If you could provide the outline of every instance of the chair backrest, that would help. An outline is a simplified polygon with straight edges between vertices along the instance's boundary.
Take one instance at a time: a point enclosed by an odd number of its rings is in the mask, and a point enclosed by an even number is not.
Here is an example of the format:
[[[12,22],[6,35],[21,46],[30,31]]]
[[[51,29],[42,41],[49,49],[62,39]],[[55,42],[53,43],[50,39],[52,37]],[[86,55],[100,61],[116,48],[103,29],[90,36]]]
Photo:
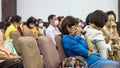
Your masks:
[[[42,56],[41,56],[38,48],[37,43],[35,39],[36,38],[30,37],[20,37],[18,40],[20,46],[21,44],[21,47],[20,47],[23,60],[24,68],[43,68],[43,63]]]
[[[13,44],[18,55],[21,55],[21,51],[18,43],[18,38],[20,37],[20,33],[17,31],[13,31],[11,32],[10,33],[10,38],[13,39]]]
[[[43,57],[45,65],[45,68],[58,68],[60,63],[60,59],[59,54],[54,43],[53,43],[52,39],[46,36],[40,36],[38,39],[38,43],[40,46],[40,47],[42,50]]]
[[[24,30],[23,32],[24,36],[30,36],[34,37],[34,35],[32,31],[30,30]]]
[[[58,48],[58,52],[59,54],[61,62],[62,61],[67,57],[64,51],[62,44],[62,40],[61,36],[63,35],[56,35],[55,38],[56,44]]]

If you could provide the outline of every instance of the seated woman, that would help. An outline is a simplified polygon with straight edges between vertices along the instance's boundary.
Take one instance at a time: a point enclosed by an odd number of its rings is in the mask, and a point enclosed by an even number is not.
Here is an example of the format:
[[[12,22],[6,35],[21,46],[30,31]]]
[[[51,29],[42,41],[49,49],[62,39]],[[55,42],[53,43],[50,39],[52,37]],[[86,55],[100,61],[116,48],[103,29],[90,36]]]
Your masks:
[[[42,19],[38,19],[36,23],[36,26],[39,32],[43,35],[45,35],[46,27],[43,26],[43,20]]]
[[[107,44],[109,40],[112,40],[113,44],[112,42],[111,48],[112,46],[113,56],[116,58],[114,59],[113,59],[109,57],[110,59],[119,61],[120,59],[120,54],[119,56],[120,51],[119,53],[120,43],[120,39],[119,35],[117,31],[117,24],[115,23],[116,17],[115,13],[113,11],[109,11],[106,13],[108,17],[108,20],[106,24],[103,29],[104,30],[103,34],[104,33],[106,41]]]
[[[80,29],[76,28],[78,27],[78,22],[75,18],[71,16],[67,16],[63,21],[62,25],[61,26],[61,31],[63,34],[62,41],[63,47],[67,56],[69,57],[74,56],[82,56],[84,58],[88,65],[88,68],[104,68],[108,67],[109,68],[109,67],[114,68],[118,68],[118,64],[119,66],[118,62],[113,61],[102,58],[98,55],[93,53],[92,50],[93,52],[93,48],[91,44],[89,45],[87,45],[91,42],[87,40],[89,39],[88,38],[85,33],[86,32],[84,32]],[[86,42],[81,36],[76,35],[76,33],[78,30],[81,31],[85,38],[86,40],[87,38]],[[103,15],[104,13],[105,15],[105,13],[101,11]],[[102,14],[100,13],[98,12],[98,14]]]
[[[17,67],[22,68],[23,68],[23,65],[21,61],[17,61],[15,60],[21,58],[15,54],[14,54],[8,49],[4,47],[3,38],[3,34],[1,30],[0,31],[0,68],[7,68],[11,67],[14,68],[19,68]]]
[[[31,17],[27,20],[26,25],[23,26],[23,30],[31,30],[32,31],[35,38],[36,38],[40,35],[38,34],[42,35],[40,33],[35,26],[36,20],[34,17]]]
[[[5,36],[6,40],[10,40],[10,34],[9,36],[10,32],[15,31],[19,31],[22,37],[23,35],[23,33],[21,27],[20,29],[20,25],[22,21],[21,22],[21,17],[17,15],[12,17],[10,25],[8,26],[5,32]]]
[[[101,11],[97,11],[97,12],[93,12],[92,15],[90,15],[89,23],[91,23],[87,26],[86,26],[84,30],[86,31],[86,35],[88,36],[90,40],[93,44],[94,48],[94,53],[95,53],[99,54],[102,58],[106,58],[106,60],[109,56],[108,55],[108,48],[111,52],[111,47],[109,46],[113,43],[112,42],[110,39],[109,41],[106,45],[105,39],[103,35],[103,32],[101,31],[104,25],[106,24],[107,20],[107,16],[108,15],[104,14],[103,15]],[[98,12],[101,13],[101,14],[98,14]]]

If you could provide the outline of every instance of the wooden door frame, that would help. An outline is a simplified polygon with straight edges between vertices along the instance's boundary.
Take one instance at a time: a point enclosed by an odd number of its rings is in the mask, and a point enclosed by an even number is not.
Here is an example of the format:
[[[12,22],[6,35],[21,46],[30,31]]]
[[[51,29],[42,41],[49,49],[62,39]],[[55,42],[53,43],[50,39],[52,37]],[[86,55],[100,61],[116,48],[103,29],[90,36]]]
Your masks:
[[[2,21],[4,21],[6,17],[11,16],[13,16],[17,14],[17,0],[1,0],[2,6],[1,4],[2,8]]]

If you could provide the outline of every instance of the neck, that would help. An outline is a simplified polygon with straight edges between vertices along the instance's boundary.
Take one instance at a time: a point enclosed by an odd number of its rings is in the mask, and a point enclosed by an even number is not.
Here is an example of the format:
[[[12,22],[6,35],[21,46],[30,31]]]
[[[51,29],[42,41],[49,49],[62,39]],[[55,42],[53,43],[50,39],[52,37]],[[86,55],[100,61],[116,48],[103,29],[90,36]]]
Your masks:
[[[55,29],[56,27],[56,26],[52,24],[51,24]]]

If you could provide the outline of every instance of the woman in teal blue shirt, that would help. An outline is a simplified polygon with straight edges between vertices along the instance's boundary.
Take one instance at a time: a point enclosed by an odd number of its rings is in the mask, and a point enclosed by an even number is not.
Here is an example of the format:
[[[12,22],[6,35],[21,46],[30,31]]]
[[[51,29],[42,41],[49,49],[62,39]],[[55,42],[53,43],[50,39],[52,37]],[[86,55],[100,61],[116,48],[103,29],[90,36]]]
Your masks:
[[[106,68],[106,67],[110,68],[108,67],[113,68],[118,68],[118,62],[110,60],[105,59],[100,57],[99,55],[92,53],[92,46],[90,46],[88,45],[88,41],[83,39],[81,36],[77,36],[76,33],[78,33],[78,31],[82,33],[80,34],[83,34],[85,38],[88,37],[84,34],[86,33],[81,30],[83,29],[78,28],[78,22],[75,18],[71,16],[67,16],[63,21],[61,27],[61,31],[63,34],[62,40],[63,46],[64,49],[66,54],[68,57],[73,56],[82,56],[85,60],[87,63],[89,68]],[[107,22],[107,17],[105,13],[103,11],[99,10],[98,10],[93,13],[96,17],[97,18],[93,18],[97,21],[100,21],[102,25],[105,25],[106,20]]]

